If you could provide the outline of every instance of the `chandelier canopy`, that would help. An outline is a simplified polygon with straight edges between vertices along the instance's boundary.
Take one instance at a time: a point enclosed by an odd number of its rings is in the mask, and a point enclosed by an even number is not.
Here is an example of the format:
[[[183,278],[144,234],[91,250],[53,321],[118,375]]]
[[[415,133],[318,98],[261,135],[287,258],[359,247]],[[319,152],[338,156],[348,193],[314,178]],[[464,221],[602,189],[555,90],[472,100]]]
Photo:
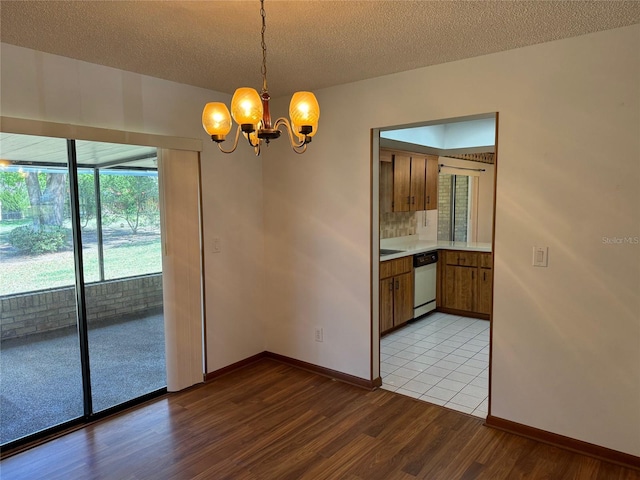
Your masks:
[[[263,82],[261,93],[250,87],[241,87],[236,90],[231,100],[231,115],[225,103],[211,102],[205,105],[202,116],[203,127],[223,153],[233,153],[237,147],[241,132],[258,157],[263,142],[268,145],[271,140],[279,138],[281,134],[280,128],[284,127],[288,134],[291,146],[296,153],[305,153],[308,144],[317,132],[320,113],[318,101],[313,93],[305,91],[296,92],[292,97],[289,108],[289,119],[282,117],[272,123],[269,107],[270,96],[268,92],[265,36],[266,26],[266,13],[264,9],[264,0],[260,0],[261,7],[260,12],[262,21],[261,42],[263,59],[261,71]],[[223,150],[222,145],[232,128],[232,119],[238,124],[233,145],[230,150]]]

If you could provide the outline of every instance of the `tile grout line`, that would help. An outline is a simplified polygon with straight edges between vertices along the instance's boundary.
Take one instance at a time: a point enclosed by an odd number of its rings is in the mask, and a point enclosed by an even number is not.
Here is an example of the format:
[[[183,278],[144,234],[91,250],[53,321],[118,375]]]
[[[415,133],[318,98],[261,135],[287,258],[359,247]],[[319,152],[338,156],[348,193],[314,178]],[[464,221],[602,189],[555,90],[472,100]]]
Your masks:
[[[484,352],[489,342],[480,337],[488,335],[488,326],[478,331],[477,327],[483,320],[474,320],[441,314],[417,321],[425,324],[414,323],[385,337],[382,341],[381,352],[385,357],[381,362],[381,371],[385,369],[388,373],[382,372],[383,389],[413,393],[412,397],[420,399],[423,397],[438,398],[428,394],[436,387],[449,393],[453,394],[448,400],[438,399],[438,404],[467,413],[476,413],[480,416],[486,416],[486,411],[480,408],[488,400],[488,394],[482,397],[461,392],[468,386],[481,389],[484,388],[476,383],[487,383],[487,378],[482,376],[488,367],[488,360],[477,358],[476,355],[488,355]],[[472,398],[480,401],[474,408],[451,401],[460,394]],[[440,385],[445,380],[464,385],[457,391]],[[430,381],[437,381],[432,386],[415,378],[423,374],[430,375]],[[393,375],[400,379],[399,385],[385,384],[385,378]],[[473,378],[467,381],[455,380],[448,376],[456,373]],[[432,367],[439,368],[443,374],[446,370],[445,378],[425,371]],[[458,371],[463,366],[480,370],[476,375]],[[426,390],[413,385],[409,388],[403,388],[412,381],[427,386]],[[410,378],[394,373],[401,370],[406,375],[406,371],[417,372]],[[428,348],[417,347],[417,343],[426,341],[434,345]],[[428,357],[430,361],[437,360],[431,364],[419,362],[420,357]],[[416,363],[425,366],[421,371],[409,368]],[[450,365],[457,365],[454,369],[435,364],[446,362]],[[464,360],[463,364],[448,358],[453,355]],[[402,365],[386,363],[392,356]],[[397,355],[403,352],[414,358],[409,359]],[[457,346],[445,345],[444,342],[458,343]],[[437,346],[451,351],[434,350]],[[471,350],[463,349],[465,345],[474,348]],[[437,356],[428,356],[429,352],[437,353]],[[420,353],[408,349],[424,350]],[[385,346],[391,353],[384,353]],[[461,349],[465,354],[456,355]],[[417,388],[421,390],[417,392],[410,389]],[[398,344],[404,346],[399,349]]]

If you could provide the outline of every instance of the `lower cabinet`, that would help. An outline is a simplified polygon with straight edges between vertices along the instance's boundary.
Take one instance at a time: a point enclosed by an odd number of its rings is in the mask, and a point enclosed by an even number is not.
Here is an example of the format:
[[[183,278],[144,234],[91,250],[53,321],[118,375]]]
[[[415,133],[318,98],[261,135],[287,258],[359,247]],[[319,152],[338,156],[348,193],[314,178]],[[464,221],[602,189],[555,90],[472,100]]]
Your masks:
[[[491,315],[492,303],[492,269],[488,268],[479,268],[478,287],[478,291],[477,312],[484,314]]]
[[[398,259],[380,262],[380,334],[384,333],[389,330],[405,323],[413,318],[414,275],[413,274],[413,258],[410,256]]]
[[[471,317],[477,315],[483,318],[488,318],[492,308],[492,253],[446,250],[441,252],[439,263],[439,302],[438,307],[444,311],[449,310],[469,313]]]
[[[449,308],[468,311],[473,311],[476,300],[476,290],[475,286],[476,280],[475,276],[477,270],[475,267],[453,266],[448,265],[445,270],[444,287],[444,292],[445,306]]]

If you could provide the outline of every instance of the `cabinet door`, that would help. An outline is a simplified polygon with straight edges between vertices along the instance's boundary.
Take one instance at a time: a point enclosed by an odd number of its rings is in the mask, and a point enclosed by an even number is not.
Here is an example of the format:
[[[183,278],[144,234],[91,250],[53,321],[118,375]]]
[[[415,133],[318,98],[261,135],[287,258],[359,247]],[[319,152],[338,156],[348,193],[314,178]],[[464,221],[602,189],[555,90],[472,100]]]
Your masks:
[[[477,272],[477,268],[465,267],[446,265],[444,272],[444,297],[443,301],[445,307],[455,309],[474,312],[477,280],[476,276]]]
[[[425,157],[412,157],[411,162],[411,200],[410,211],[421,211],[425,210]]]
[[[411,178],[410,174],[411,170],[411,158],[407,155],[395,154],[393,164],[393,211],[396,212],[410,211],[410,199],[411,195],[410,186]]]
[[[438,209],[438,157],[428,156],[426,160],[426,183],[425,192],[426,196],[425,205],[426,210]]]
[[[393,166],[391,162],[380,162],[380,190],[379,194],[380,200],[380,213],[388,213],[393,211]]]
[[[490,269],[482,268],[478,270],[479,274],[478,285],[478,298],[476,311],[479,313],[490,314],[492,309],[492,270]]]
[[[413,317],[414,278],[413,273],[407,273],[394,277],[394,326],[398,326],[414,318]]]
[[[394,297],[394,278],[389,278],[380,281],[380,290],[379,294],[380,298],[380,309],[379,313],[380,321],[380,332],[381,334],[391,329],[394,325],[393,317],[394,313],[393,303]]]

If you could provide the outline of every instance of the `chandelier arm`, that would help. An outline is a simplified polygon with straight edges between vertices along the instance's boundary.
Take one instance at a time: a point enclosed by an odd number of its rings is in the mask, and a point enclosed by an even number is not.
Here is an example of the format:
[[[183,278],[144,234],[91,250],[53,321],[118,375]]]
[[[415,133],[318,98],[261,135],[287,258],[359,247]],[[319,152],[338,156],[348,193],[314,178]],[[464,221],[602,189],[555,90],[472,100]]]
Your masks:
[[[301,147],[297,148],[298,147],[292,146],[292,147],[295,153],[300,154],[302,154],[306,152],[307,147],[308,143],[304,143]]]
[[[236,132],[234,142],[232,148],[228,151],[223,149],[222,146],[221,142],[217,143],[219,150],[225,154],[232,153],[235,151],[238,145],[239,136],[241,128],[242,127],[238,126]]]
[[[298,141],[294,138],[293,130],[290,123],[288,119],[282,117],[277,119],[274,125],[274,128],[280,130],[280,126],[284,126],[288,134],[290,141],[291,147],[295,149],[300,148],[304,146],[308,143],[305,135],[305,139]]]
[[[260,143],[260,141],[258,138],[258,142],[255,144],[252,143],[251,138],[249,133],[247,136],[246,134],[246,138],[250,146],[254,148],[259,147]]]

